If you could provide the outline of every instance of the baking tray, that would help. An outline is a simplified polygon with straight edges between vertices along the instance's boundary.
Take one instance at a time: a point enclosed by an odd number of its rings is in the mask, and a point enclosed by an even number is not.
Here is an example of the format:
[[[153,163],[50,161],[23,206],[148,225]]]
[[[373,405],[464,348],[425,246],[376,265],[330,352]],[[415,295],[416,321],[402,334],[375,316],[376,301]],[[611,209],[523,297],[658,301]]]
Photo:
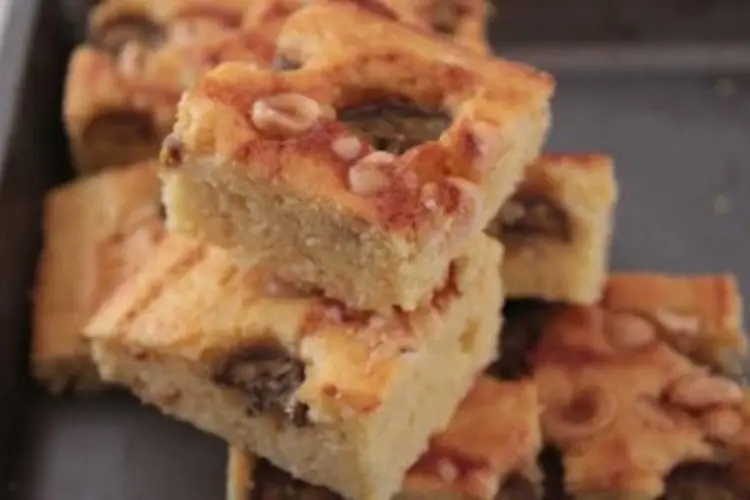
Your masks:
[[[618,269],[647,269],[686,272],[735,271],[745,292],[750,293],[750,268],[744,264],[750,252],[750,29],[750,2],[739,0],[609,0],[506,0],[498,9],[492,24],[492,42],[506,54],[522,57],[558,74],[559,88],[555,103],[555,126],[548,146],[553,150],[603,150],[615,155],[622,197],[617,214],[612,266]],[[60,117],[61,94],[67,54],[85,32],[85,9],[92,0],[17,0],[10,6],[0,61],[0,326],[0,498],[24,500],[219,500],[223,498],[225,448],[222,442],[159,415],[125,394],[115,392],[87,398],[51,399],[26,377],[30,295],[40,238],[41,204],[45,191],[72,175]]]

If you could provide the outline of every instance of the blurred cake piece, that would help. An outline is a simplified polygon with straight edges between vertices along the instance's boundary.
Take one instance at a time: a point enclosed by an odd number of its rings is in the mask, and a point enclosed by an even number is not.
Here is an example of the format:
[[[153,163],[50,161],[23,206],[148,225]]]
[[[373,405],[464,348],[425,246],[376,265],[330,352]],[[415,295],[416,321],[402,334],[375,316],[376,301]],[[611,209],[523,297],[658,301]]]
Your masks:
[[[433,437],[429,448],[407,473],[400,493],[394,498],[406,500],[425,499],[487,500],[526,500],[541,499],[541,477],[536,461],[542,445],[539,427],[539,411],[535,386],[530,381],[502,382],[482,375],[476,381],[459,406],[448,428]],[[312,500],[341,500],[340,496],[322,487],[314,486],[293,478],[290,474],[251,454],[230,447],[228,465],[227,500],[277,500],[285,498]]]
[[[274,72],[229,63],[207,74],[181,101],[176,127],[162,149],[164,194],[170,229],[233,251],[243,260],[268,268],[287,281],[322,289],[325,295],[343,301],[354,308],[389,311],[395,304],[407,311],[419,307],[445,279],[450,260],[464,251],[472,233],[481,230],[514,191],[528,162],[538,154],[549,124],[549,100],[553,85],[550,78],[518,64],[481,57],[462,49],[455,53],[468,61],[464,66],[447,57],[456,47],[345,3],[312,5],[289,17],[279,41],[289,52],[293,42],[316,53],[300,71]],[[390,48],[347,42],[354,31],[399,41],[399,46]],[[326,47],[335,40],[339,53]]]
[[[650,273],[612,273],[607,283],[601,305],[609,310],[637,315],[652,323],[657,329],[660,336],[681,352],[698,362],[730,375],[736,376],[742,374],[747,354],[747,338],[744,331],[742,299],[736,278],[731,275],[691,275],[686,276]]]
[[[223,439],[232,445],[253,452],[313,484],[325,486],[350,499],[387,500],[399,489],[404,473],[426,447],[430,435],[444,428],[477,374],[495,358],[500,321],[501,283],[495,270],[501,260],[501,245],[477,232],[466,254],[453,260],[450,273],[429,303],[410,313],[398,312],[385,316],[354,310],[338,302],[293,288],[259,268],[238,268],[224,251],[170,233],[143,269],[114,295],[86,328],[103,378],[126,385],[144,401]]]
[[[154,163],[145,163],[69,183],[52,191],[46,198],[44,212],[44,242],[37,273],[34,306],[34,327],[31,352],[31,373],[54,394],[70,388],[93,389],[101,384],[82,331],[85,324],[98,307],[124,279],[133,273],[151,253],[161,236],[163,225],[160,213],[159,184]]]
[[[91,11],[89,23],[89,40],[74,51],[69,64],[64,100],[64,119],[75,164],[79,171],[85,173],[97,171],[105,167],[127,164],[156,156],[162,141],[173,125],[176,106],[183,90],[191,86],[201,73],[228,59],[253,64],[265,64],[273,57],[273,43],[258,36],[240,30],[242,16],[250,0],[163,0],[157,1],[135,0],[105,0]]]
[[[680,353],[660,336],[657,325],[637,313],[592,306],[561,306],[547,323],[533,354],[533,369],[539,392],[544,440],[562,451],[566,491],[574,498],[619,498],[658,499],[665,493],[665,481],[670,472],[684,465],[722,466],[733,473],[735,481],[725,487],[743,492],[729,498],[746,498],[747,476],[740,472],[747,464],[750,448],[750,415],[747,395],[734,381],[711,372]]]
[[[488,6],[486,0],[369,0],[358,4],[373,13],[434,34],[478,52],[489,52],[490,49],[486,39],[486,27]],[[245,14],[243,25],[245,29],[262,34],[271,40],[275,40],[289,16],[304,6],[305,3],[299,0],[254,0]],[[327,0],[332,4],[335,0]]]
[[[516,193],[505,203],[486,231],[501,240],[506,249],[502,272],[507,297],[515,299],[533,298],[553,302],[584,304],[595,304],[601,297],[608,269],[614,210],[618,192],[611,159],[598,154],[572,155],[546,154],[527,167],[525,177]]]

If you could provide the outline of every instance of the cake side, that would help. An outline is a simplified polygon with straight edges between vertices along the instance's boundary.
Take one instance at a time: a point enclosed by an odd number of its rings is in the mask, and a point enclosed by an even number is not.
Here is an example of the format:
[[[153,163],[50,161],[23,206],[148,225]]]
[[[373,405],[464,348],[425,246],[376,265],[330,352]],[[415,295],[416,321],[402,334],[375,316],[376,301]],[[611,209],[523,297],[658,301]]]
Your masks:
[[[586,304],[596,303],[601,297],[607,275],[611,242],[614,211],[618,196],[618,191],[611,158],[598,154],[545,154],[529,166],[518,190],[506,203],[486,229],[487,233],[501,240],[506,248],[502,274],[508,297],[542,299],[547,301]]]
[[[499,279],[488,270],[501,259],[499,246],[482,235],[472,246],[472,256],[456,261],[451,279],[429,307],[407,314],[388,317],[350,310],[337,302],[305,294],[268,279],[267,273],[238,269],[223,252],[171,234],[138,276],[127,282],[87,327],[102,376],[130,387],[140,398],[239,447],[249,449],[314,484],[325,485],[349,498],[388,498],[397,489],[403,473],[424,448],[431,433],[444,427],[475,374],[495,358],[499,324],[498,307],[502,302]],[[285,368],[273,368],[281,360]]]
[[[421,498],[486,500],[512,498],[541,498],[540,478],[536,465],[536,458],[541,448],[541,438],[538,422],[539,413],[535,387],[528,381],[502,383],[481,375],[463,399],[446,430],[432,437],[429,448],[407,473],[401,491],[395,498],[410,500]],[[305,498],[311,500],[337,500],[341,497],[324,488],[310,485],[294,478],[266,461],[236,448],[230,448],[227,469],[227,500],[244,500],[250,498]]]
[[[410,311],[419,306],[444,277],[450,257],[461,253],[469,235],[485,225],[516,186],[526,163],[536,155],[545,137],[549,119],[548,99],[551,90],[536,76],[509,63],[498,63],[506,70],[488,73],[482,65],[459,66],[445,61],[440,42],[372,15],[361,22],[376,24],[386,33],[399,29],[430,49],[412,50],[411,42],[392,50],[351,50],[344,58],[333,57],[294,71],[272,72],[227,63],[204,77],[182,100],[175,129],[162,148],[164,195],[171,229],[244,254],[245,259],[273,269],[285,279],[321,288],[327,295],[363,309],[388,310],[393,304]],[[335,5],[333,12],[349,12],[348,5]]]
[[[134,273],[156,245],[162,234],[163,225],[160,215],[159,186],[155,163],[146,163],[72,182],[50,192],[45,200],[43,248],[38,266],[34,295],[34,325],[30,357],[32,375],[55,394],[69,388],[92,389],[98,387],[99,379],[90,357],[89,348],[82,331],[88,319],[125,278]]]

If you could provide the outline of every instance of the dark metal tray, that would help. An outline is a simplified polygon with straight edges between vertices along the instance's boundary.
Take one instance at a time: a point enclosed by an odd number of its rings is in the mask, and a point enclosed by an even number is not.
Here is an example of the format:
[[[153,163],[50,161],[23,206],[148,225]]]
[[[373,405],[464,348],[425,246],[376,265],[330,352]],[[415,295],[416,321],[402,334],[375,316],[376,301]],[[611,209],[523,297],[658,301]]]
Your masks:
[[[698,272],[732,271],[738,274],[743,289],[750,294],[750,210],[750,4],[744,0],[610,0],[508,0],[498,8],[493,24],[493,42],[507,54],[521,56],[557,73],[560,87],[555,102],[555,127],[549,143],[552,150],[603,150],[615,155],[622,196],[618,211],[613,260],[614,268]],[[10,11],[0,61],[0,342],[0,498],[27,500],[199,500],[223,498],[225,448],[219,441],[163,417],[125,395],[114,393],[87,398],[54,400],[43,395],[26,377],[30,295],[40,240],[41,201],[45,190],[71,176],[60,116],[61,94],[67,54],[84,33],[85,9],[90,0],[15,0]]]

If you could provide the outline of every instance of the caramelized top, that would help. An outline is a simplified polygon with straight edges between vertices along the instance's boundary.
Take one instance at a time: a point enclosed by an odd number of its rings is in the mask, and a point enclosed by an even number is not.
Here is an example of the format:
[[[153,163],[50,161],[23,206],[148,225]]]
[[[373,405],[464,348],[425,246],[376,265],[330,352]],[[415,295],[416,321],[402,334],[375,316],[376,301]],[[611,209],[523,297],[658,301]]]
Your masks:
[[[268,71],[237,64],[226,64],[207,74],[182,100],[173,136],[182,143],[182,163],[163,158],[169,166],[189,165],[208,156],[229,159],[249,177],[279,180],[309,197],[333,200],[338,207],[392,230],[410,231],[413,238],[453,223],[460,238],[485,224],[498,200],[482,200],[484,179],[492,174],[504,147],[504,137],[531,122],[540,129],[547,129],[551,78],[507,61],[493,61],[400,25],[353,4],[343,2],[323,3],[299,10],[289,18],[279,39],[279,55],[304,63],[300,69],[287,72]],[[310,58],[298,58],[298,49],[310,52]],[[515,183],[515,172],[506,183]],[[371,36],[360,40],[360,32]],[[383,44],[366,42],[375,38]]]

